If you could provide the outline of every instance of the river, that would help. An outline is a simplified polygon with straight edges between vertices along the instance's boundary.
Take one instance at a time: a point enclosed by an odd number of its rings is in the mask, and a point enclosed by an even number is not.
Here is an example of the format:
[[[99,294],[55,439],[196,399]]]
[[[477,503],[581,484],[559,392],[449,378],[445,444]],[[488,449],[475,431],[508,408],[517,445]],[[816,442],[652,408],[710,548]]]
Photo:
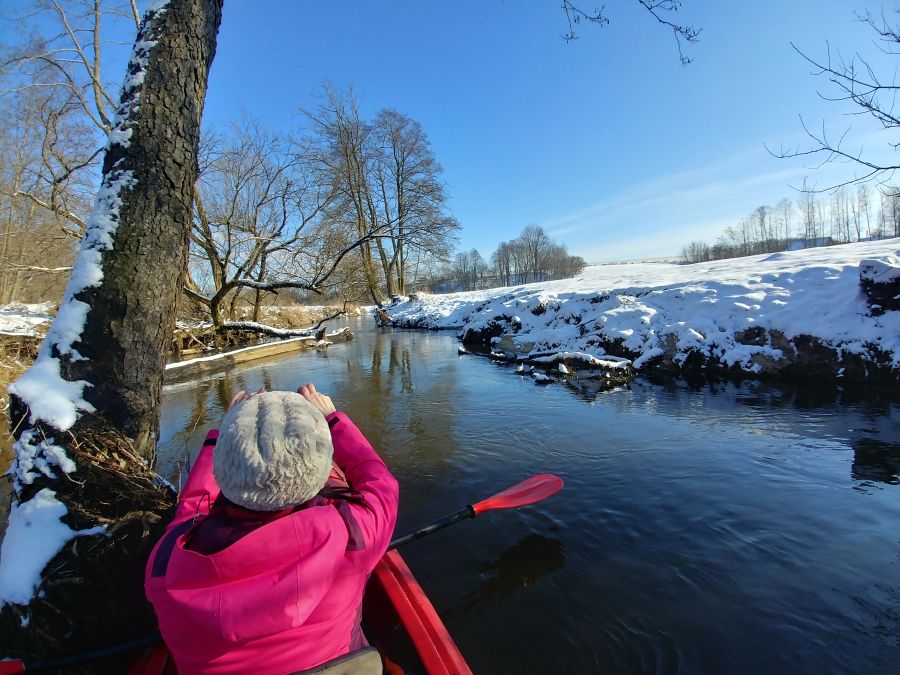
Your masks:
[[[537,472],[554,472],[567,482],[562,494],[522,510],[490,513],[406,546],[403,554],[476,673],[900,673],[900,394],[825,386],[786,389],[759,382],[737,384],[634,381],[630,386],[588,395],[560,385],[540,386],[509,368],[472,355],[458,355],[454,334],[373,330],[367,321],[353,320],[356,339],[329,348],[250,363],[229,372],[165,387],[159,469],[178,480],[180,462],[198,449],[205,430],[216,424],[235,389],[292,389],[311,380],[353,418],[392,468],[402,487],[398,534],[486,497]]]

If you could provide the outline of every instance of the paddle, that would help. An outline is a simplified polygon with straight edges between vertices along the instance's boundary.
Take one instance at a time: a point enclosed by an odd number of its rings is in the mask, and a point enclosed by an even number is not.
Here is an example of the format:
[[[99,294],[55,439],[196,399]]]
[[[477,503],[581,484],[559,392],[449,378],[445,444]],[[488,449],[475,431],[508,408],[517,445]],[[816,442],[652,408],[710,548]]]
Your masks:
[[[552,474],[540,474],[531,477],[488,498],[475,504],[467,506],[454,514],[438,519],[423,527],[392,540],[388,547],[388,551],[418,539],[462,520],[475,517],[486,511],[521,507],[541,501],[559,492],[564,486],[563,480]]]
[[[563,480],[552,474],[540,474],[531,477],[492,496],[475,504],[467,506],[454,514],[437,520],[423,527],[391,541],[387,549],[390,550],[425,536],[459,521],[479,515],[487,511],[515,508],[539,502],[559,492],[564,486]],[[68,657],[27,661],[20,660],[0,661],[0,675],[22,673],[26,671],[70,666],[129,651],[160,641],[159,632],[131,642]]]

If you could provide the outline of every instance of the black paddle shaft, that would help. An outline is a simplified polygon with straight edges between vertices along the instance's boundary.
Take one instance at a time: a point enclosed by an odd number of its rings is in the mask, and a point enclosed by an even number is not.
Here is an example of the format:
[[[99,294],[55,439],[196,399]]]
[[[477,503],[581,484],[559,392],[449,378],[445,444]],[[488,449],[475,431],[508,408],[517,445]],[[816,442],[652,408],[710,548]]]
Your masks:
[[[476,516],[475,508],[470,505],[465,507],[461,510],[449,516],[437,520],[421,528],[394,539],[389,543],[388,550],[391,550],[400,546],[416,540],[441,529],[467,518],[472,518]]]

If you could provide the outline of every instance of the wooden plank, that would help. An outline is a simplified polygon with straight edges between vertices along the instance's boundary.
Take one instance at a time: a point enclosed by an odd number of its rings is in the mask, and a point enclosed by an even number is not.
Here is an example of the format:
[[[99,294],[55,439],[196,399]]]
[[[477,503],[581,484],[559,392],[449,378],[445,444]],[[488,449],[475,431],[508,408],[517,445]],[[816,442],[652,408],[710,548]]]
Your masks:
[[[260,359],[306,349],[316,348],[317,343],[313,336],[286,339],[278,342],[267,343],[240,348],[227,353],[208,356],[167,364],[164,381],[168,383],[188,379],[204,373],[228,369],[240,364]],[[329,342],[350,340],[353,336],[349,329],[344,330],[328,335]]]

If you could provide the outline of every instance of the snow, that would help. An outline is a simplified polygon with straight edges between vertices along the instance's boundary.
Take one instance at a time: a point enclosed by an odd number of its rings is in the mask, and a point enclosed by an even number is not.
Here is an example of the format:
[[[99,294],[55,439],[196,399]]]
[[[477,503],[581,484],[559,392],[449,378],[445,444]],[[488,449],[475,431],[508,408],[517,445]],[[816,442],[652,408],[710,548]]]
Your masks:
[[[894,367],[900,367],[900,311],[872,317],[860,288],[860,262],[879,260],[891,275],[900,249],[898,238],[696,264],[646,263],[591,266],[576,278],[502,288],[443,295],[422,294],[391,309],[395,324],[434,328],[481,329],[499,320],[510,338],[530,358],[559,353],[551,362],[560,361],[566,351],[603,360],[615,360],[603,349],[603,341],[619,340],[635,357],[633,365],[637,370],[674,347],[676,363],[695,351],[723,364],[737,365],[749,372],[759,372],[759,358],[782,359],[783,353],[770,345],[740,344],[739,336],[750,327],[779,331],[789,338],[810,334],[840,352],[870,356],[876,348],[888,354]]]
[[[37,336],[42,333],[42,328],[52,321],[50,313],[54,307],[54,302],[36,304],[14,303],[0,306],[0,334],[22,336]]]
[[[9,603],[28,605],[41,581],[41,572],[46,565],[68,541],[77,536],[83,536],[104,533],[106,528],[100,526],[78,531],[73,530],[60,520],[67,512],[65,505],[58,501],[54,491],[44,488],[27,502],[12,505],[7,529],[0,551],[0,559],[3,563],[0,567],[0,606]]]
[[[254,331],[260,331],[270,335],[281,337],[304,337],[311,336],[317,330],[314,328],[300,328],[296,329],[286,328],[277,328],[253,321],[228,321],[223,324],[225,328],[237,330],[244,329]]]
[[[626,369],[630,363],[628,359],[612,356],[606,356],[602,359],[587,353],[581,352],[575,352],[561,351],[545,356],[534,356],[529,359],[534,362],[550,364],[560,362],[560,366],[559,370],[564,373],[569,372],[565,369],[565,364],[561,362],[566,360],[582,362],[589,366],[597,366],[609,369]]]
[[[900,281],[900,258],[893,256],[886,256],[883,258],[868,259],[860,261],[860,278],[877,283],[891,283]]]
[[[32,484],[35,478],[41,475],[51,478],[58,477],[54,471],[54,466],[58,467],[67,475],[76,472],[76,465],[66,454],[63,448],[55,444],[52,438],[38,438],[38,432],[33,429],[26,429],[14,445],[16,456],[10,472],[13,476],[14,486],[17,492],[24,485]]]
[[[61,376],[59,359],[45,354],[46,338],[39,352],[39,356],[28,370],[9,386],[8,392],[17,396],[29,405],[30,412],[29,423],[34,424],[41,420],[62,431],[69,429],[73,426],[80,411],[94,412],[94,407],[83,398],[83,392],[88,383],[82,380],[71,382]]]

